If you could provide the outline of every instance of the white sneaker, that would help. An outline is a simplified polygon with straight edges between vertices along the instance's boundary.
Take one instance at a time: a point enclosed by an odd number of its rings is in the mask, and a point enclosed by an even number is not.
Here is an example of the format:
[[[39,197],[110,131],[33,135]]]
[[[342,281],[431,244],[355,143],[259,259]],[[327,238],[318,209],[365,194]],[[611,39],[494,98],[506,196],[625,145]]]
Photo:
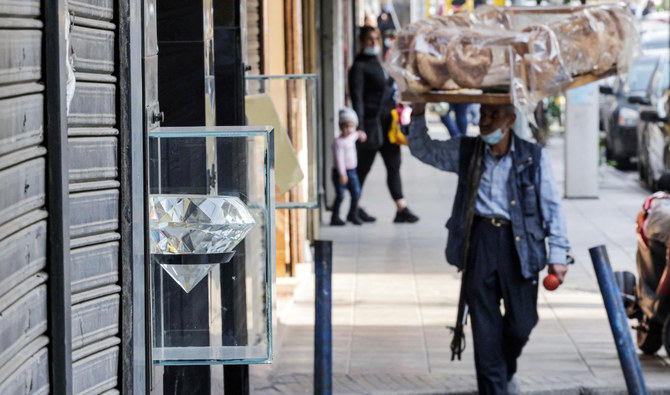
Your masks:
[[[519,384],[518,383],[515,376],[514,376],[508,381],[507,386],[507,391],[508,395],[518,395],[520,392]]]

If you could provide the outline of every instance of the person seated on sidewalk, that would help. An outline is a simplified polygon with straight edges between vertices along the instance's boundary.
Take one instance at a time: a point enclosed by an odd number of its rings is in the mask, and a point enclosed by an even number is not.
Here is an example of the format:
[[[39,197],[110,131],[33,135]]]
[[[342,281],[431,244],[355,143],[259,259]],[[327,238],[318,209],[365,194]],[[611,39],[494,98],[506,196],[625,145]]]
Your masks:
[[[566,235],[566,221],[547,153],[541,146],[519,139],[511,130],[516,115],[512,105],[482,105],[480,111],[480,136],[454,138],[444,141],[432,140],[427,133],[423,104],[414,104],[413,120],[410,125],[408,143],[411,153],[420,160],[441,170],[458,173],[459,179],[451,217],[447,223],[448,237],[446,256],[449,263],[463,269],[466,262],[464,287],[471,320],[478,387],[480,394],[501,394],[518,392],[516,381],[517,360],[538,320],[537,308],[538,274],[548,263],[549,269],[562,283],[567,272],[567,253],[569,245]],[[472,224],[470,234],[466,235],[467,223]],[[504,316],[500,309],[500,298],[504,303]],[[550,248],[547,256],[545,238]]]
[[[335,161],[336,166],[333,170],[332,177],[336,192],[336,198],[334,202],[331,220],[331,225],[336,226],[341,226],[346,224],[339,216],[339,211],[344,198],[345,189],[348,189],[351,195],[351,203],[349,212],[346,219],[356,225],[360,225],[364,222],[359,218],[358,211],[358,204],[361,189],[357,174],[357,160],[356,141],[366,141],[366,134],[362,131],[357,131],[358,121],[357,113],[350,109],[344,109],[339,112],[339,127],[341,131],[341,135],[335,139],[333,145]]]

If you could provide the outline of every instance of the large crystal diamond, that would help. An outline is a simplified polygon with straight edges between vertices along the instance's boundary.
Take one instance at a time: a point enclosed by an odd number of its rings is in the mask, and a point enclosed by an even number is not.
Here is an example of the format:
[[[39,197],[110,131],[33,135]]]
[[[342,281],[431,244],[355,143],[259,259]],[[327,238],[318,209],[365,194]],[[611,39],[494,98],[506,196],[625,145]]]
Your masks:
[[[150,247],[151,254],[174,255],[201,254],[215,254],[231,252],[256,224],[254,219],[244,203],[239,198],[227,196],[163,195],[153,195],[149,197]],[[187,293],[201,281],[215,265],[211,264],[186,265],[182,264],[161,264],[162,267]]]
[[[184,195],[175,196],[165,195],[153,195],[149,197],[150,223],[150,248],[152,254],[208,254],[230,252],[247,234],[257,224],[244,203],[238,197],[222,196],[206,196]]]
[[[161,266],[180,287],[188,294],[216,265],[210,264],[188,265],[175,265],[161,264]]]

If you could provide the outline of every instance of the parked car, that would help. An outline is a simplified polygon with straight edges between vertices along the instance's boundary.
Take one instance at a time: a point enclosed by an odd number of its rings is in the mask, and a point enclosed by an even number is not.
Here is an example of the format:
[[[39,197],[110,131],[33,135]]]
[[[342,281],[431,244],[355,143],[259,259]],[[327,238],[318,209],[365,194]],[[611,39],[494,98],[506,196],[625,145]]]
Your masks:
[[[615,99],[612,103],[604,123],[606,156],[608,160],[615,160],[619,167],[628,167],[637,160],[638,146],[637,128],[639,121],[639,115],[638,108],[640,104],[650,102],[650,87],[654,76],[662,63],[667,63],[668,53],[667,49],[648,52],[633,62],[627,75],[620,78],[620,83],[615,83],[613,87],[601,86],[599,91],[606,95],[614,95]],[[633,101],[628,100],[634,97]]]
[[[670,108],[670,60],[667,56],[655,74],[650,88],[649,99],[640,105],[640,122],[638,126],[638,167],[640,178],[649,189],[655,190],[657,181],[665,171],[670,170],[670,127],[668,123]],[[630,98],[634,101],[640,99]]]
[[[644,35],[641,41],[642,45],[642,49],[646,52],[650,50],[662,49],[666,49],[670,47],[670,24],[666,24],[665,29],[660,29],[656,31],[650,32]]]
[[[668,48],[670,44],[670,24],[663,22],[654,21],[650,22],[643,22],[638,26],[641,37],[642,48],[644,52],[653,52],[664,48]],[[613,103],[617,100],[615,95],[601,93],[599,97],[599,131],[605,131],[605,123],[610,115],[610,111],[614,108]],[[617,75],[603,79],[598,82],[600,86],[610,87],[613,92],[617,92],[626,75]],[[610,91],[606,87],[605,90]]]

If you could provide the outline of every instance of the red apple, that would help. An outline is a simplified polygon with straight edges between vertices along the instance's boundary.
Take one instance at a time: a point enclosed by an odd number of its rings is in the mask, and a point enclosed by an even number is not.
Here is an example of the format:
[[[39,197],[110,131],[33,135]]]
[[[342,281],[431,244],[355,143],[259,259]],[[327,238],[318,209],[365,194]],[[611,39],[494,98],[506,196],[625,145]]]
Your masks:
[[[560,282],[557,276],[553,274],[549,274],[544,278],[543,282],[543,286],[549,291],[552,291],[558,288],[560,284]]]

